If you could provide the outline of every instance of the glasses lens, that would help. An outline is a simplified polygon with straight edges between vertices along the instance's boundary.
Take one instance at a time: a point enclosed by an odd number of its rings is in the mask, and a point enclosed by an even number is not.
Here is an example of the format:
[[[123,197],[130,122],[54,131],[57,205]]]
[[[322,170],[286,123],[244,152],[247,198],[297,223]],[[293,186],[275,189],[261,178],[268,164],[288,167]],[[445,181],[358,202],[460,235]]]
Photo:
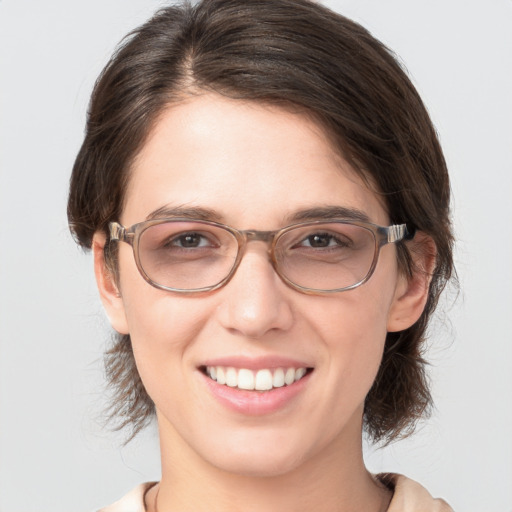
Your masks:
[[[229,274],[236,259],[238,248],[237,241],[233,234],[222,228],[205,223],[176,221],[153,225],[147,228],[140,234],[138,250],[140,266],[147,277],[156,284],[169,288],[180,290],[192,290],[215,286]]]
[[[354,225],[336,222],[300,226],[285,232],[276,243],[275,256],[280,272],[290,281],[300,286],[316,290],[328,291],[351,287],[363,281],[371,270],[376,252],[376,241],[373,232],[369,229]]]

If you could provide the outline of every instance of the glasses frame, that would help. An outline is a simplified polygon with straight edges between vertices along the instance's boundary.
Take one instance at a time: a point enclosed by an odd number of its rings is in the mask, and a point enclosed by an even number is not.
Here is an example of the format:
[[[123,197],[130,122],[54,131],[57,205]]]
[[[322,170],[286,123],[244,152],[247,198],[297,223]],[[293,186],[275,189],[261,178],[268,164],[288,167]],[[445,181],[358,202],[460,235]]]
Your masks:
[[[248,243],[252,241],[261,241],[268,244],[269,260],[278,276],[291,288],[306,294],[322,295],[341,292],[357,288],[369,280],[375,271],[381,248],[386,245],[414,238],[414,232],[409,230],[406,224],[398,224],[385,227],[373,223],[351,219],[335,218],[309,221],[292,224],[278,230],[271,231],[249,230],[239,230],[218,222],[182,217],[173,217],[156,219],[140,222],[127,228],[117,222],[109,222],[110,242],[121,241],[132,246],[135,262],[140,274],[149,284],[158,289],[183,294],[191,294],[216,290],[226,285],[236,272],[244,255]],[[139,254],[139,242],[141,234],[147,229],[153,226],[171,222],[180,222],[195,223],[224,229],[234,236],[238,244],[238,252],[230,272],[224,279],[211,286],[193,289],[183,289],[168,287],[152,280],[146,273],[141,264]],[[373,259],[369,270],[363,278],[351,286],[329,290],[325,290],[306,287],[296,284],[280,271],[278,262],[275,257],[275,248],[281,236],[293,229],[318,225],[328,223],[338,223],[361,227],[373,233],[375,244]]]

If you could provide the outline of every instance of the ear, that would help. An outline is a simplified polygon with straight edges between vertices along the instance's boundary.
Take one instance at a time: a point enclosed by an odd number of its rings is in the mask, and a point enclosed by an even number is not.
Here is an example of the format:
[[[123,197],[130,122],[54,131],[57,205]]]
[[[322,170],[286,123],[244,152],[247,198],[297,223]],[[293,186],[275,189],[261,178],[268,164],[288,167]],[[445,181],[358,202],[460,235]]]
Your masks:
[[[109,269],[105,260],[104,249],[106,239],[104,234],[99,232],[94,234],[92,246],[94,261],[94,268],[96,280],[102,302],[112,327],[120,334],[129,334],[129,331],[122,297],[119,291],[118,285],[112,271]]]
[[[407,243],[412,261],[412,275],[406,275],[403,271],[399,277],[392,305],[389,312],[387,328],[388,332],[394,332],[401,331],[410,327],[419,319],[425,307],[428,297],[429,288],[436,261],[436,246],[434,240],[424,232],[417,232],[413,240]]]

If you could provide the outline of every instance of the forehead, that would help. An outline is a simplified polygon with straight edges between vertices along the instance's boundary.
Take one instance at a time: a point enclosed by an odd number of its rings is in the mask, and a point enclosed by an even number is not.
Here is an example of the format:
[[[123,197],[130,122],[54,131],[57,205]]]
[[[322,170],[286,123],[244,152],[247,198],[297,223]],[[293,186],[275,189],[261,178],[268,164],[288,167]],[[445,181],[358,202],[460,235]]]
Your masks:
[[[378,196],[368,188],[350,166],[335,149],[320,125],[307,116],[277,107],[230,99],[214,94],[204,94],[190,98],[165,110],[158,119],[132,166],[122,219],[127,225],[142,221],[157,209],[167,207],[200,207],[217,212],[224,222],[243,228],[275,229],[282,226],[285,219],[298,210],[329,206],[339,206],[361,210],[371,221],[382,224],[387,222],[387,216]],[[256,225],[261,221],[265,226]]]

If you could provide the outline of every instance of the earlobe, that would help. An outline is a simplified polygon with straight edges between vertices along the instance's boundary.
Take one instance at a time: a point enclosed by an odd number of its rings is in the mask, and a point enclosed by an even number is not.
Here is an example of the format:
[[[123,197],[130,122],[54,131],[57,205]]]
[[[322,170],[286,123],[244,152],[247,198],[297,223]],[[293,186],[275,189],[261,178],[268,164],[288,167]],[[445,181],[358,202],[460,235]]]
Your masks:
[[[93,238],[92,248],[94,260],[94,270],[100,297],[112,327],[120,334],[129,334],[129,331],[126,318],[123,300],[118,288],[115,277],[106,263],[104,254],[105,236],[103,233],[96,233]]]
[[[412,275],[401,274],[395,292],[395,296],[389,312],[387,330],[391,332],[401,331],[410,327],[419,319],[425,307],[428,298],[429,288],[436,261],[436,244],[430,236],[422,232],[417,232],[413,240],[407,243],[412,261]]]

